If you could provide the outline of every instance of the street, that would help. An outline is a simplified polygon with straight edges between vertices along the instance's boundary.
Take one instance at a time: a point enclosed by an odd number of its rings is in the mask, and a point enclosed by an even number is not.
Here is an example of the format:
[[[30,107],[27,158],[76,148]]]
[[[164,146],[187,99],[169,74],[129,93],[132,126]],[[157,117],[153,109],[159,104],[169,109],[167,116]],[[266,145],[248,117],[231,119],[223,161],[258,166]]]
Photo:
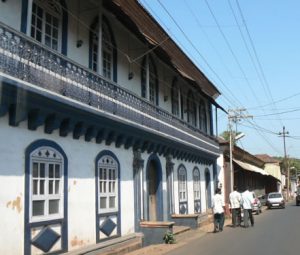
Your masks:
[[[187,245],[181,247],[168,253],[170,255],[178,255],[187,254],[191,255],[195,254],[212,255],[233,255],[237,254],[250,255],[256,254],[273,255],[280,255],[299,254],[299,235],[300,213],[300,207],[296,206],[294,200],[292,202],[286,205],[286,209],[277,209],[267,210],[258,216],[254,215],[255,222],[255,226],[247,229],[243,228],[233,228],[230,226],[226,226],[223,232],[215,234],[210,233],[200,239],[193,240]]]

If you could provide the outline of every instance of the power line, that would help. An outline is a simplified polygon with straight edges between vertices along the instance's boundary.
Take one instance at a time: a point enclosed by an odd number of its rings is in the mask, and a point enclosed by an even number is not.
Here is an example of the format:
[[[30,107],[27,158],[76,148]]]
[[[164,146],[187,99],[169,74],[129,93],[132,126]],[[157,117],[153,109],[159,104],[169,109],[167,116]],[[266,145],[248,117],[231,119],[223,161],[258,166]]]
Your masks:
[[[251,36],[245,19],[241,8],[239,3],[238,0],[236,0],[236,3],[244,25],[251,45],[254,53],[254,55],[258,64],[258,66],[261,72],[263,79],[265,82],[267,89],[267,90],[269,93],[271,100],[273,103],[275,109],[276,111],[276,106],[274,102],[274,101],[270,88],[269,84],[264,73],[264,71],[263,69],[257,53],[254,43]],[[278,115],[279,117],[280,120],[280,115]],[[282,124],[282,121],[281,122]]]
[[[185,38],[189,43],[202,59],[209,68],[218,79],[223,85],[225,87],[230,91],[226,85],[221,78],[211,66],[204,56],[203,56],[197,48],[186,34],[182,28],[180,27],[178,23],[166,8],[161,2],[160,0],[157,0],[158,2],[168,15],[172,20],[174,23],[184,36]]]
[[[292,98],[300,95],[300,92],[298,92],[292,95],[278,100],[271,103],[266,104],[264,105],[253,107],[247,108],[250,109],[254,109],[261,108],[272,105],[275,103],[277,103],[285,101]]]
[[[222,36],[228,48],[241,72],[244,77],[245,80],[253,96],[257,101],[260,104],[259,100],[256,94],[253,90],[251,85],[250,84],[245,72],[242,67],[239,61],[230,44],[219,23],[210,5],[207,0],[205,0],[205,2],[216,24],[220,33]]]

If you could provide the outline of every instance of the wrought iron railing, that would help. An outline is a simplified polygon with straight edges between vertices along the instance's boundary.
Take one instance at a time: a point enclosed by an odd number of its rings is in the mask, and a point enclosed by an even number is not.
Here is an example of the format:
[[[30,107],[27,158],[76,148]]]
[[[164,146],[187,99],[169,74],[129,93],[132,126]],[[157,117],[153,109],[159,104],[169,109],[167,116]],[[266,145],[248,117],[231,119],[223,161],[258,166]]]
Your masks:
[[[210,144],[215,137],[207,135],[197,128],[145,100],[144,99],[109,80],[71,60],[64,56],[42,45],[31,38],[9,27],[0,22],[0,72],[4,73],[44,89],[80,102],[101,110],[104,112],[119,116],[150,128],[197,145],[201,144],[200,138]]]

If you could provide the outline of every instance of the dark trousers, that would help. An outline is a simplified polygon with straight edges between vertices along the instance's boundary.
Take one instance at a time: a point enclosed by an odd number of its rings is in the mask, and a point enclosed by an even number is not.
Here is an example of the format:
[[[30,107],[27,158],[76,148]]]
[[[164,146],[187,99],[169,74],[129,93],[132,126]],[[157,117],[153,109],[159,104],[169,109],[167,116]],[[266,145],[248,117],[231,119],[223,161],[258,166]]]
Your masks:
[[[244,225],[245,227],[249,227],[249,218],[250,220],[251,226],[255,225],[254,224],[254,218],[252,213],[252,209],[244,209]]]
[[[220,231],[224,230],[223,229],[224,223],[224,213],[215,213],[214,216],[214,230],[215,232]]]
[[[233,227],[239,226],[240,225],[241,209],[239,208],[233,208],[231,209],[232,217],[232,223]]]

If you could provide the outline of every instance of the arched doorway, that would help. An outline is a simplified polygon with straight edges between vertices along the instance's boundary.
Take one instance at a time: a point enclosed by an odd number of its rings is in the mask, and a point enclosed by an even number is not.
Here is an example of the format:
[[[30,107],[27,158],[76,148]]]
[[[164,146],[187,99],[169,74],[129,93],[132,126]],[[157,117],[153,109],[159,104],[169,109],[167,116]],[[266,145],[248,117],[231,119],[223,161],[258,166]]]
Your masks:
[[[211,178],[209,169],[206,169],[205,172],[205,183],[206,191],[205,189],[206,193],[206,207],[207,209],[211,207]]]
[[[159,221],[163,220],[163,207],[162,202],[163,204],[162,193],[162,171],[160,162],[157,156],[153,155],[149,158],[147,166],[147,176],[148,204],[148,220],[153,221]]]

